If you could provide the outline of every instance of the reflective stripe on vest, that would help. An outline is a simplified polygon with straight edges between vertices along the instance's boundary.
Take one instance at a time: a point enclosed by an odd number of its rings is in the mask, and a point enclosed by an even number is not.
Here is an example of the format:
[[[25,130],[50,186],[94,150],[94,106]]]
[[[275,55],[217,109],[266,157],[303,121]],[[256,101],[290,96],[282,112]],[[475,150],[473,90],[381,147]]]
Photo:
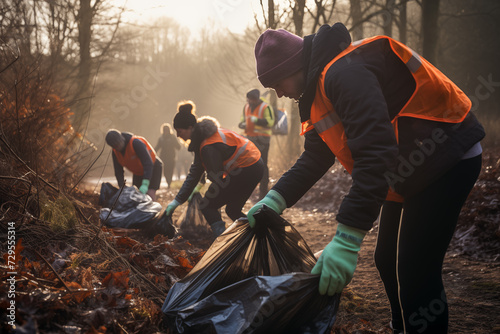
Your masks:
[[[331,111],[326,117],[318,121],[318,122],[314,123],[314,127],[318,133],[321,133],[328,130],[329,129],[341,122],[340,117],[334,112],[336,111]]]
[[[315,96],[311,109],[311,119],[303,123],[303,133],[314,127],[323,140],[348,172],[352,174],[353,162],[351,153],[347,145],[347,138],[340,118],[334,110],[332,103],[326,96],[324,84],[325,76],[329,68],[337,61],[359,47],[382,39],[386,39],[395,55],[402,60],[410,71],[416,83],[416,88],[409,100],[392,121],[396,136],[398,139],[397,126],[397,120],[402,116],[407,116],[417,118],[450,123],[459,123],[466,117],[471,107],[471,102],[463,92],[449,79],[431,64],[408,47],[386,36],[378,36],[354,42],[325,66],[320,77]],[[390,193],[387,199],[394,200],[397,196],[401,201],[402,197],[395,193]]]
[[[219,127],[218,131],[208,138],[204,140],[200,146],[200,154],[203,147],[214,143],[221,142],[230,146],[236,146],[235,151],[231,157],[223,162],[225,174],[237,168],[247,167],[253,164],[259,160],[261,156],[261,154],[257,147],[245,137],[239,135],[232,131],[220,128]]]
[[[127,145],[124,156],[114,148],[113,151],[118,161],[121,165],[131,171],[135,175],[141,176],[144,175],[144,169],[142,164],[140,160],[137,156],[133,146],[133,142],[136,138],[141,141],[145,144],[153,163],[155,163],[156,159],[156,154],[154,150],[146,139],[142,137],[138,136],[132,136]]]
[[[243,153],[244,153],[249,142],[247,139],[247,142],[237,150],[236,154],[225,163],[225,171],[229,171],[231,167]]]
[[[256,108],[253,110],[250,109],[250,105],[247,103],[245,106],[245,117],[246,127],[245,131],[246,135],[251,136],[270,136],[272,132],[272,129],[266,128],[260,126],[255,124],[250,120],[251,116],[256,116],[260,119],[264,119],[264,111],[268,106],[268,104],[264,102],[261,102],[258,109]]]

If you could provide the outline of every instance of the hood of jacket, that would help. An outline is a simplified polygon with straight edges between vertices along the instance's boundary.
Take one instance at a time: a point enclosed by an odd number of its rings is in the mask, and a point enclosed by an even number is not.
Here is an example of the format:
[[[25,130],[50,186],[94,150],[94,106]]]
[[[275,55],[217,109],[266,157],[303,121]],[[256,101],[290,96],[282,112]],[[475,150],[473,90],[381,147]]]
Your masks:
[[[193,152],[199,151],[202,141],[211,136],[217,131],[219,127],[218,122],[214,119],[210,117],[202,117],[194,127],[191,137],[191,142],[187,150]]]
[[[317,82],[325,66],[341,52],[347,48],[351,43],[351,39],[348,29],[341,23],[336,23],[332,26],[328,25],[324,25],[320,27],[316,34],[310,35],[304,37],[304,62],[306,86],[303,94],[299,101],[299,108],[302,123],[310,118],[310,109],[315,96]]]

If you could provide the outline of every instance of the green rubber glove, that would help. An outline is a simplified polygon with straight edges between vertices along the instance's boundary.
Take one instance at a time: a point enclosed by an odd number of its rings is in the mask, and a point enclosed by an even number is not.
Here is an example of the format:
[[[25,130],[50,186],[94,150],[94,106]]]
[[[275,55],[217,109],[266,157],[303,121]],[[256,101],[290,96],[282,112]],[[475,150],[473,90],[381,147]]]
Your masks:
[[[248,212],[247,217],[249,224],[252,228],[255,226],[255,219],[253,215],[257,210],[261,209],[264,204],[280,215],[286,208],[286,202],[284,198],[276,191],[270,190],[265,197],[254,205]]]
[[[151,181],[147,179],[143,179],[142,182],[141,187],[140,185],[139,191],[144,194],[146,194],[149,188],[150,182]]]
[[[198,183],[198,184],[194,189],[188,198],[188,202],[191,202],[192,198],[195,193],[199,193],[202,188],[205,185],[201,183]]]
[[[166,208],[165,213],[167,216],[171,216],[176,208],[181,204],[176,200],[175,199],[169,203]]]
[[[310,273],[315,274],[321,274],[319,286],[319,292],[322,296],[326,293],[330,296],[341,292],[344,287],[351,281],[357,264],[357,258],[363,238],[367,232],[362,230],[338,223],[336,234],[330,243],[324,249],[318,261]]]

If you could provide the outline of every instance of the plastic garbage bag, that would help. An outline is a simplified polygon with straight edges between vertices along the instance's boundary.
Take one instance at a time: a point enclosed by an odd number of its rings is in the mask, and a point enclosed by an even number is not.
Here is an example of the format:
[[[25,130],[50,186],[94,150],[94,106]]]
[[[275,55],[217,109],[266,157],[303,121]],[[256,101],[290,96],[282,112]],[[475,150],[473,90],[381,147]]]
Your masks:
[[[176,225],[179,229],[179,233],[182,237],[191,241],[205,240],[209,239],[213,239],[212,231],[206,220],[203,215],[200,208],[200,204],[203,198],[201,194],[195,193],[193,196],[186,209],[181,215],[176,222]]]
[[[163,211],[159,214],[158,214],[152,219],[143,227],[143,231],[145,235],[149,237],[153,237],[158,234],[165,235],[169,237],[169,238],[173,238],[177,233],[177,228],[173,224],[171,216],[166,215],[165,211]]]
[[[271,322],[294,323],[298,318],[293,306],[301,310],[304,314],[315,305],[313,314],[319,315],[326,306],[315,301],[320,299],[313,290],[318,288],[318,276],[310,275],[280,277],[280,275],[296,272],[309,273],[316,261],[310,249],[297,231],[280,216],[265,206],[255,214],[256,226],[253,230],[245,219],[237,220],[220,236],[215,241],[191,272],[171,288],[162,307],[168,327],[174,332],[183,333],[257,333],[269,326]],[[335,319],[335,313],[338,303],[338,296],[326,297],[330,310],[324,318],[301,318],[305,327],[331,327]],[[255,326],[261,307],[265,305],[267,300],[276,300],[277,297],[284,299],[284,303],[293,307],[284,314],[277,309],[263,324]],[[288,279],[296,279],[305,280],[298,283],[310,286],[315,303],[308,304],[306,297],[297,298],[292,289],[281,286]],[[211,319],[208,323],[203,314],[211,314]],[[253,311],[244,311],[247,306],[253,307]],[[298,291],[306,291],[299,287]],[[226,314],[229,320],[225,321]],[[302,328],[295,324],[296,328]]]
[[[216,292],[196,303],[178,312],[176,322],[177,331],[181,333],[308,333],[314,334],[329,333],[335,321],[339,303],[339,296],[330,297],[320,295],[318,290],[319,276],[308,273],[292,273],[276,276],[255,276],[233,284]]]
[[[110,227],[118,228],[139,229],[143,230],[147,234],[153,236],[159,233],[171,237],[175,235],[176,229],[173,225],[171,218],[162,213],[162,205],[153,201],[150,196],[143,194],[134,186],[129,187],[125,186],[122,191],[108,183],[103,183],[101,187],[101,192],[99,198],[99,203],[102,207],[99,215],[104,224]]]

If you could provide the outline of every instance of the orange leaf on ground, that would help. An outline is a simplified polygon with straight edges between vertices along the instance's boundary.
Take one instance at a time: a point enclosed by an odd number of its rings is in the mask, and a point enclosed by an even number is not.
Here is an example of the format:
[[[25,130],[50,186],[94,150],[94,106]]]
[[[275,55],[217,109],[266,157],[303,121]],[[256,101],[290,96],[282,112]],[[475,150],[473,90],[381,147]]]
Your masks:
[[[190,269],[194,268],[193,267],[189,260],[183,257],[177,257],[177,259],[182,267]]]
[[[93,294],[93,291],[85,290],[81,290],[83,291],[73,291],[69,292],[60,298],[67,303],[72,300],[77,301],[75,302],[80,303],[84,301],[85,299]]]
[[[137,241],[125,236],[124,237],[120,236],[121,237],[115,237],[115,240],[116,244],[118,247],[131,248],[139,243]]]
[[[73,290],[77,290],[82,289],[82,287],[79,283],[75,282],[65,282],[66,286],[72,290],[73,292]]]
[[[108,329],[104,326],[101,326],[97,329],[96,329],[92,326],[90,330],[86,333],[89,334],[105,334],[107,330]]]
[[[113,285],[117,287],[122,287],[128,290],[128,286],[129,278],[128,276],[130,271],[127,268],[127,270],[120,272],[112,272],[107,275],[103,280],[102,285],[103,283],[103,286],[107,287],[112,284]]]
[[[81,303],[82,302],[88,297],[92,295],[92,291],[79,291],[73,293],[73,297],[77,303]]]

